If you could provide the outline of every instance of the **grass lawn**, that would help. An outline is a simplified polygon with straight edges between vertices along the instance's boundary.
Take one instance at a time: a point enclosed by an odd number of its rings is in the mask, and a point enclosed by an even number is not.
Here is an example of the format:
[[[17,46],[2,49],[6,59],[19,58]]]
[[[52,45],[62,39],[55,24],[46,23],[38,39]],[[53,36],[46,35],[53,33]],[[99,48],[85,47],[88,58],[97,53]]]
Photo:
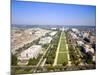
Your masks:
[[[68,63],[67,56],[66,43],[65,34],[66,33],[62,32],[60,45],[59,50],[58,59],[57,60],[57,64],[63,64],[64,62]],[[62,54],[62,52],[63,52],[63,53]]]
[[[33,73],[33,69],[27,70],[19,69],[21,70],[16,70],[16,74],[29,74]]]
[[[66,41],[64,32],[62,32],[61,40],[60,45],[59,51],[61,52],[66,51],[66,44],[65,39]]]
[[[58,55],[58,59],[57,64],[64,64],[62,63],[67,62],[68,64],[67,55],[66,53],[59,53]]]

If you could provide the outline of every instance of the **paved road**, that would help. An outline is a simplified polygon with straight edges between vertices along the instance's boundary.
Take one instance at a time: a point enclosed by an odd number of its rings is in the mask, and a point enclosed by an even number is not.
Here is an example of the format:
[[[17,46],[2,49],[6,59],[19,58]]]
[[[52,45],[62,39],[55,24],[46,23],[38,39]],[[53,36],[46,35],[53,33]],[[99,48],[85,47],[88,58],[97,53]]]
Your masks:
[[[51,45],[52,44],[50,44],[42,56],[39,61],[37,65],[35,66],[38,67],[39,67],[43,59],[43,58],[47,52]],[[35,69],[34,71],[35,73],[37,69]]]

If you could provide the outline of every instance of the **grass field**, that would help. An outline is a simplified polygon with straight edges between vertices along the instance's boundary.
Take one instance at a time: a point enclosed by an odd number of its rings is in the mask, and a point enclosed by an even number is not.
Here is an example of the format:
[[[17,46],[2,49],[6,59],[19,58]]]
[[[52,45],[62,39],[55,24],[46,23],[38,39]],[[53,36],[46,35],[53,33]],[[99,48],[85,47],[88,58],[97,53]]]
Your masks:
[[[64,32],[62,32],[60,45],[59,52],[67,51],[66,50],[66,44],[65,39],[66,41]]]
[[[62,32],[60,44],[59,52],[58,57],[57,64],[61,64],[65,62],[68,62],[67,57],[66,42],[65,35],[65,34],[66,33]]]
[[[63,64],[64,62],[68,63],[67,58],[67,54],[65,53],[59,53],[58,56],[58,60],[57,64]]]

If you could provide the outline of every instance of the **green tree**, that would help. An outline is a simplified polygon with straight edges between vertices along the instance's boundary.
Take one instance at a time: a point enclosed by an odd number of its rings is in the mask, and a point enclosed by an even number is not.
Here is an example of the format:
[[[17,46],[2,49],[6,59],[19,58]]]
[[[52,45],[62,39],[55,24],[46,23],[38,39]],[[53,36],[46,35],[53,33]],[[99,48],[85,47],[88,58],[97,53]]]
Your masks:
[[[30,59],[28,63],[28,65],[36,65],[37,64],[37,60],[33,58],[34,59]]]
[[[17,64],[17,57],[15,55],[11,54],[11,65],[16,66]]]
[[[65,66],[67,65],[67,62],[63,62],[62,65]]]

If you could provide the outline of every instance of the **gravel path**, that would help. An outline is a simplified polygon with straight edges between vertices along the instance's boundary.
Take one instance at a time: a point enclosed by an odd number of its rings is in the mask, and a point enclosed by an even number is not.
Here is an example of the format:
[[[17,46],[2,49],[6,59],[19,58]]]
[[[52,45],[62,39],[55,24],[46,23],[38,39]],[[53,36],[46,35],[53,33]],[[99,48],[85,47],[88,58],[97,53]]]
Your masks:
[[[57,65],[58,54],[59,52],[60,44],[61,40],[62,32],[61,33],[58,45],[56,53],[56,56],[54,60],[53,66]]]

